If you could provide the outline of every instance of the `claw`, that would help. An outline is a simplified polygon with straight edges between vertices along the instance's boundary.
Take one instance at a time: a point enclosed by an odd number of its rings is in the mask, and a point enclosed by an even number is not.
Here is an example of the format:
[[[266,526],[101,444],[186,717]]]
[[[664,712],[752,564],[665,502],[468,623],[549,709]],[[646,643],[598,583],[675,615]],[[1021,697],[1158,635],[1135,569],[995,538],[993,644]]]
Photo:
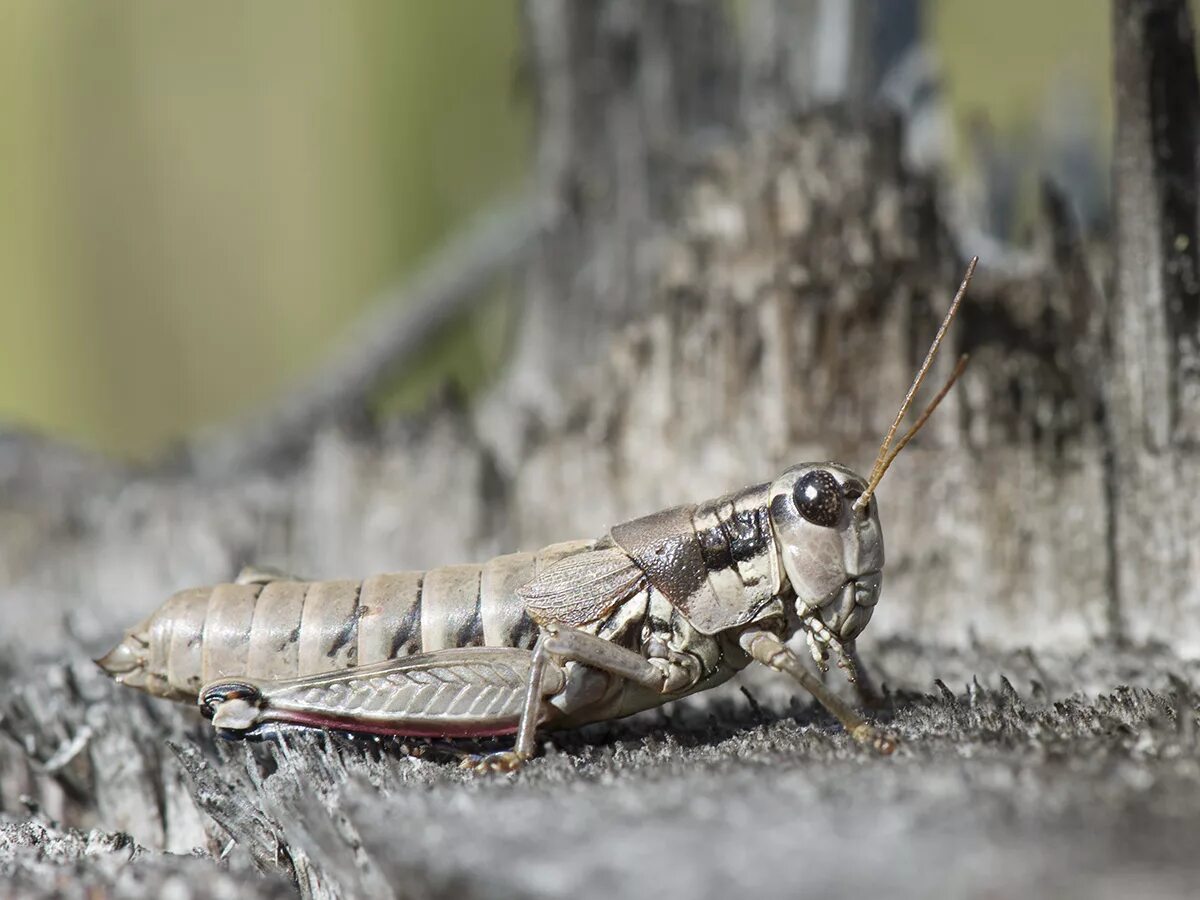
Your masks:
[[[892,755],[901,743],[896,735],[878,730],[867,723],[864,723],[852,732],[852,737],[859,743],[870,747],[882,755]]]
[[[463,759],[458,768],[480,774],[496,772],[501,773],[514,773],[528,760],[528,755],[515,751],[501,751],[487,754],[474,754]]]

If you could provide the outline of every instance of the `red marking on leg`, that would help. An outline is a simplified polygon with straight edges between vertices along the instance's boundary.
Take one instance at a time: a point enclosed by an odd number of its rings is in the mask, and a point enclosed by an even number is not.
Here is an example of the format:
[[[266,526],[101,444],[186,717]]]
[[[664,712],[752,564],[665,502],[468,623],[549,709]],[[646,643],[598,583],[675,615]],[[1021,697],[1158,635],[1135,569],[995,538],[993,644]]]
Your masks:
[[[419,738],[471,738],[505,736],[515,734],[519,725],[518,721],[505,720],[491,725],[476,723],[456,723],[437,724],[433,723],[393,724],[362,719],[339,718],[286,710],[270,710],[266,718],[270,721],[321,729],[329,729],[384,736],[399,736]]]

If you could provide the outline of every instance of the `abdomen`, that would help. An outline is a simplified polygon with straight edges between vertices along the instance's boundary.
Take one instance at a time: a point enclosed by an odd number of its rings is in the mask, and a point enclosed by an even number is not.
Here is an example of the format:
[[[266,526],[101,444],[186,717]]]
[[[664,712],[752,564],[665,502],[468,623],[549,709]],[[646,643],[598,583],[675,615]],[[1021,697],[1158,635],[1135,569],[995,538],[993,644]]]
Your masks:
[[[449,566],[425,571],[377,575],[361,581],[272,581],[265,584],[225,584],[182,591],[169,598],[150,618],[129,633],[119,647],[135,647],[142,664],[139,670],[115,675],[119,680],[157,695],[192,701],[206,682],[231,677],[274,680],[321,673],[442,649],[478,646],[533,648],[539,631],[515,591],[562,557],[591,549],[595,541],[577,541],[548,546],[537,553],[518,553],[496,557],[484,564]]]

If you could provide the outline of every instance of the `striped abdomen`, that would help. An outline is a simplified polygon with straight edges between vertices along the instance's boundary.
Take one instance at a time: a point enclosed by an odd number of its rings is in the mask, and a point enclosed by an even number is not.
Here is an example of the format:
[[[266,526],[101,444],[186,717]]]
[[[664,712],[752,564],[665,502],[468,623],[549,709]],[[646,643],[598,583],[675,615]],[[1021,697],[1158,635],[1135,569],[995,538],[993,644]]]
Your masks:
[[[482,565],[462,565],[376,576],[360,581],[301,582],[281,580],[260,584],[226,584],[183,591],[173,596],[130,636],[144,646],[144,671],[121,680],[154,693],[181,699],[194,699],[203,683],[222,678],[278,679],[322,673],[447,648],[481,646],[532,648],[539,632],[514,591],[561,558],[590,549],[595,541],[577,541],[552,545],[539,552],[502,555]]]

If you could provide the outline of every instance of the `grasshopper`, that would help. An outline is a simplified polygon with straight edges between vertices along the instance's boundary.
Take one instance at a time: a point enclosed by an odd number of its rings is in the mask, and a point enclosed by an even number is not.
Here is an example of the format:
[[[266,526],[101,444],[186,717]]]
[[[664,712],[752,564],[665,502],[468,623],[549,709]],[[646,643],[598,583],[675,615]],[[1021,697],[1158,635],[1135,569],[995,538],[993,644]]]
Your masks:
[[[898,441],[897,432],[931,366],[978,262],[973,260],[865,479],[838,463],[808,463],[790,467],[774,480],[696,504],[676,507],[614,526],[604,538],[555,544],[536,552],[502,555],[484,563],[376,576],[359,581],[310,581],[247,569],[234,583],[179,592],[133,629],[97,663],[118,682],[160,697],[196,703],[224,737],[248,737],[286,725],[416,737],[465,738],[516,735],[513,749],[466,758],[463,764],[478,770],[513,771],[535,754],[538,728],[564,728],[621,717],[721,684],[753,661],[794,678],[839,721],[855,740],[886,754],[896,749],[896,738],[875,728],[827,688],[788,644],[801,633],[820,671],[825,672],[831,653],[853,682],[858,669],[854,642],[869,621],[880,594],[885,553],[874,491],[900,451],[916,434],[963,371],[965,355],[927,408]]]

